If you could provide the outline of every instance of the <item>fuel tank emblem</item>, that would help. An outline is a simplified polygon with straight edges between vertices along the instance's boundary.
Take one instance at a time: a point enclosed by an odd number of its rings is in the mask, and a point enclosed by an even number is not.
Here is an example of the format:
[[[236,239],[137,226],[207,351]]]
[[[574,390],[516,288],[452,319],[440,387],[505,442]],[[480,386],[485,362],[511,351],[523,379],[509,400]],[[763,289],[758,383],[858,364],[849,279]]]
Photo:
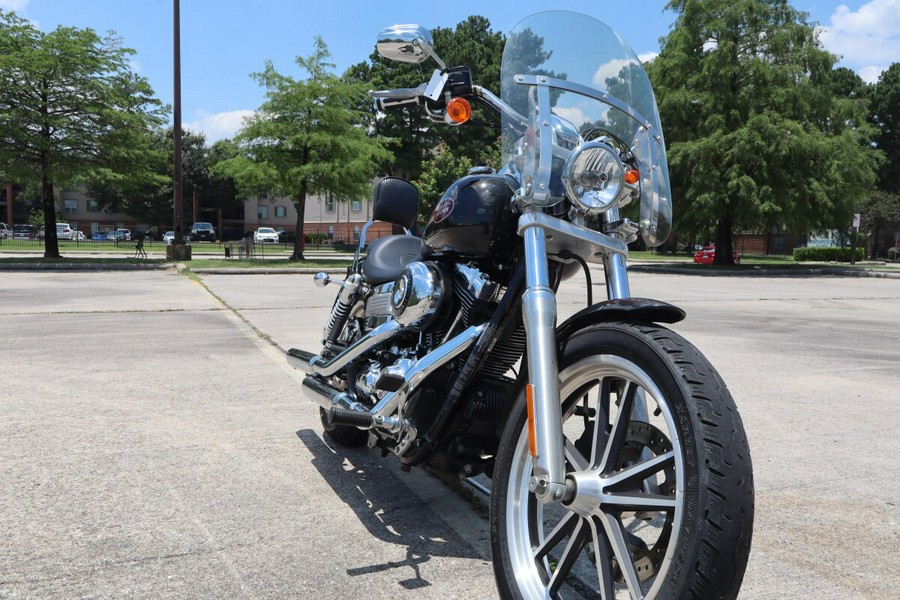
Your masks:
[[[452,197],[445,197],[436,205],[431,216],[431,220],[437,224],[447,218],[453,211],[455,204]]]

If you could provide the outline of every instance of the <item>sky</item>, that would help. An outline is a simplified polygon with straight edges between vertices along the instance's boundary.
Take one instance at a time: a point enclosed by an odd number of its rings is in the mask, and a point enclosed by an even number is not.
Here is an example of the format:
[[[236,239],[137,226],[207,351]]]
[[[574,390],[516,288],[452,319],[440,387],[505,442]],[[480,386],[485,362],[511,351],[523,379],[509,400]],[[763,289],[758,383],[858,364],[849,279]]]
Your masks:
[[[665,0],[630,0],[621,3],[608,0],[494,0],[466,5],[429,0],[319,0],[181,0],[182,119],[185,128],[205,134],[209,142],[232,136],[241,127],[241,119],[261,105],[265,94],[250,74],[261,71],[269,59],[281,73],[303,77],[293,60],[297,56],[309,56],[313,52],[315,36],[321,36],[327,45],[338,73],[355,64],[368,59],[380,30],[396,23],[416,23],[429,28],[454,27],[472,13],[488,17],[493,30],[506,33],[523,17],[543,10],[560,9],[580,12],[596,17],[618,31],[642,59],[653,56],[675,20],[674,12],[664,10]],[[0,9],[13,10],[46,32],[59,26],[90,27],[102,34],[113,30],[134,51],[132,69],[149,80],[160,100],[171,105],[173,96],[173,0],[0,0]],[[865,81],[874,82],[885,68],[900,60],[900,0],[853,0],[843,3],[832,0],[793,0],[793,7],[809,13],[809,19],[821,27],[820,39],[827,50],[842,57],[839,64],[855,70]]]

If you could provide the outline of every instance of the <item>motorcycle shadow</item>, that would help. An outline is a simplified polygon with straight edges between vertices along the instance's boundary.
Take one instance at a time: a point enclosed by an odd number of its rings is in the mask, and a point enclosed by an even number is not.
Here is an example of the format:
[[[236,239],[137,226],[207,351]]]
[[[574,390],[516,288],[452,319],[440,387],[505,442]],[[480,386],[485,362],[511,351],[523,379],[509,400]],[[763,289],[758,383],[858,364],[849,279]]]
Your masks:
[[[313,430],[303,429],[295,433],[313,456],[311,463],[343,502],[350,508],[372,536],[384,542],[406,547],[406,559],[349,568],[345,571],[351,576],[360,576],[397,569],[411,568],[414,576],[397,582],[406,589],[424,588],[432,584],[422,577],[420,566],[436,557],[446,557],[482,560],[482,556],[444,521],[408,487],[406,483],[389,468],[388,462],[392,457],[381,458],[380,454],[367,448],[347,448],[329,445]]]

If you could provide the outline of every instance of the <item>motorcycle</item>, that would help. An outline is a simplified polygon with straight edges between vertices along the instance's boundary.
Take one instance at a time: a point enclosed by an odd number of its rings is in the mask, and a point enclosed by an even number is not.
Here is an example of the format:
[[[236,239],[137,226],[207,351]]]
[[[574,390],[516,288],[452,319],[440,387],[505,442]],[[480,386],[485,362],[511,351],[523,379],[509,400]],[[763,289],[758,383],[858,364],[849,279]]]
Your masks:
[[[325,434],[337,444],[367,446],[398,457],[404,470],[416,465],[463,478],[485,473],[491,480],[490,530],[493,568],[502,598],[734,598],[738,593],[749,554],[753,515],[753,482],[748,444],[735,404],[722,379],[700,351],[664,325],[680,321],[686,314],[668,302],[631,296],[626,267],[628,245],[640,235],[649,247],[664,243],[671,227],[672,208],[663,134],[650,82],[637,56],[611,28],[592,18],[569,12],[543,12],[521,21],[508,36],[502,60],[500,97],[473,83],[467,66],[448,68],[434,51],[431,34],[419,25],[399,25],[381,31],[376,48],[383,57],[412,64],[434,59],[440,67],[418,88],[368,92],[380,111],[420,106],[434,122],[458,125],[471,118],[473,102],[499,116],[504,167],[498,171],[479,166],[452,184],[437,204],[420,238],[412,235],[419,199],[416,188],[400,178],[387,177],[376,186],[372,221],[364,227],[352,266],[342,282],[317,273],[315,284],[339,286],[318,353],[289,349],[288,362],[305,372],[302,389],[319,407]],[[588,280],[588,307],[557,325],[556,292],[563,280],[581,270],[590,278],[589,262],[602,264],[608,299],[593,303]],[[367,228],[375,221],[387,222],[405,231],[366,243]],[[640,203],[637,223],[622,214],[631,202]]]

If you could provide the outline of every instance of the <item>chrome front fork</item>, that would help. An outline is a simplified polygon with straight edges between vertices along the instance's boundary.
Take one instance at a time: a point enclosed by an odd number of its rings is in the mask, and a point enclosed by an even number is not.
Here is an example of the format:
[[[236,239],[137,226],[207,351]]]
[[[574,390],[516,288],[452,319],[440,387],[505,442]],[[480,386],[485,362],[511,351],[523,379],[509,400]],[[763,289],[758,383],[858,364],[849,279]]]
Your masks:
[[[528,419],[529,448],[534,462],[529,488],[542,503],[562,502],[566,495],[565,444],[562,428],[561,405],[555,335],[557,312],[556,295],[550,286],[545,229],[536,220],[520,219],[519,230],[524,240],[526,272],[526,287],[523,297],[523,315],[527,337],[527,351],[529,382],[526,388]],[[620,253],[610,253],[603,258],[609,299],[628,298],[630,294],[624,255]],[[634,417],[645,421],[646,409],[641,402],[637,402]],[[606,218],[618,218],[618,209]],[[526,215],[535,208],[525,208]]]
[[[561,502],[565,493],[565,462],[555,338],[555,332],[557,311],[555,294],[550,285],[544,228],[535,223],[521,231],[524,239],[526,274],[526,287],[523,297],[523,316],[526,330],[529,382],[526,391],[528,406],[528,423],[530,447],[534,460],[533,475],[530,481],[530,489],[541,502]]]

